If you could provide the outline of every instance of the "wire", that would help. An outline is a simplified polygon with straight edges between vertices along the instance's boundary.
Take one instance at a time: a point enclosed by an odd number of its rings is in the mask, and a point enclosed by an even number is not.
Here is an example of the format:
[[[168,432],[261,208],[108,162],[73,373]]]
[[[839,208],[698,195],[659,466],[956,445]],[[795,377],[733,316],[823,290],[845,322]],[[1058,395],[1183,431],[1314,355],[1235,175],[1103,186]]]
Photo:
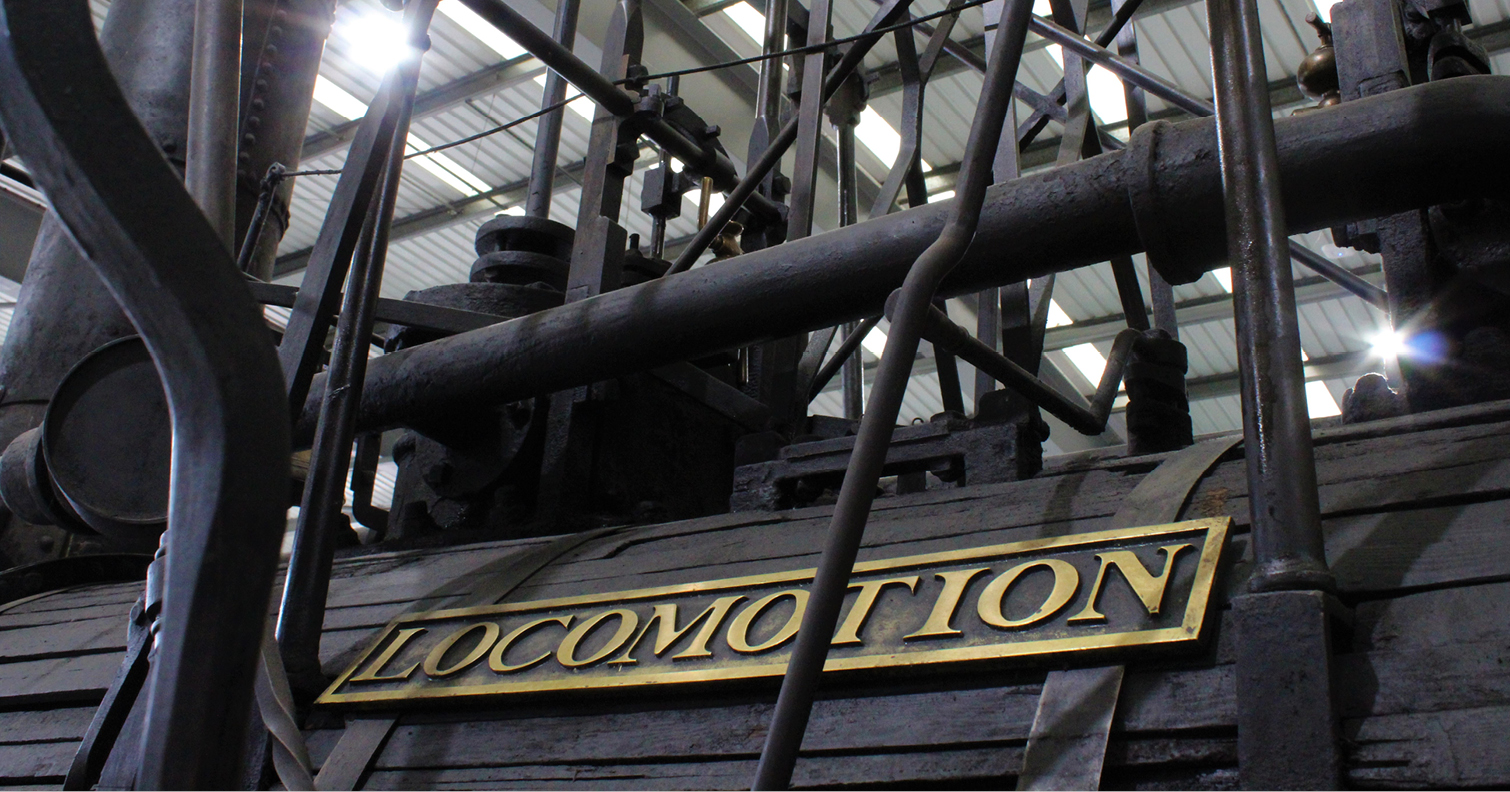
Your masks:
[[[971,0],[937,12],[889,26],[818,44],[808,45],[716,64],[658,73],[618,80],[613,84],[622,85],[644,81],[701,73],[795,55],[823,51],[839,46],[905,29],[943,17],[957,14],[962,11],[987,4],[993,0]]]
[[[956,6],[897,24],[818,44],[805,46],[714,64],[617,80],[617,85],[703,73],[800,54],[824,51],[839,46],[905,29],[972,8],[984,5],[992,0],[969,0]],[[564,107],[585,94],[580,94],[511,121],[462,138],[405,155],[405,160],[429,155],[485,138],[539,118]],[[343,169],[325,169],[286,172],[282,177],[325,175],[339,175]]]

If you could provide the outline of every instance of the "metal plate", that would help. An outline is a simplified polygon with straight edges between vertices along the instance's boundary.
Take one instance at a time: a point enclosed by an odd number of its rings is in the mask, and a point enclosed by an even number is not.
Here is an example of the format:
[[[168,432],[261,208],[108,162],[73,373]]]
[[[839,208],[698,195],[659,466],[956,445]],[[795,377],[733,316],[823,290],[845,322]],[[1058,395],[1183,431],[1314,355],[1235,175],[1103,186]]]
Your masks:
[[[1194,644],[1200,639],[1230,519],[1213,518],[857,563],[847,602],[826,668],[832,672],[915,667],[1102,651],[1124,660],[1130,651]],[[814,571],[803,570],[664,587],[415,614],[396,619],[319,700],[323,704],[394,704],[486,696],[632,688],[778,677],[784,672]]]

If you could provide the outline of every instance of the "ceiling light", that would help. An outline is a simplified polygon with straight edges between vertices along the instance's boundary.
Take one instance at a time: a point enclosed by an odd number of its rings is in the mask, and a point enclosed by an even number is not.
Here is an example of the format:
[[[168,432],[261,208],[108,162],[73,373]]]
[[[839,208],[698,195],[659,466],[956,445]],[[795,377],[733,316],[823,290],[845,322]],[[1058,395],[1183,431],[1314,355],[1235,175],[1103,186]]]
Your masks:
[[[748,2],[739,2],[724,9],[723,13],[727,16],[758,45],[764,38],[766,20],[764,15]]]
[[[384,73],[407,57],[415,55],[415,50],[408,45],[406,29],[398,20],[375,13],[366,13],[350,18],[338,28],[338,39],[343,43],[343,50],[348,57],[374,72]]]
[[[522,206],[516,205],[507,208],[499,212],[495,213],[495,216],[500,216],[504,215],[513,216],[523,216],[527,213]]]
[[[525,49],[458,0],[445,0],[437,6],[437,11],[450,19],[506,60],[512,60],[528,53]]]
[[[929,203],[934,203],[941,202],[953,199],[956,195],[956,190],[945,190],[929,196]]]
[[[1231,267],[1224,267],[1210,271],[1210,273],[1224,291],[1228,293],[1233,293],[1232,276]]]
[[[1107,363],[1106,358],[1090,342],[1066,348],[1062,350],[1076,368],[1087,380],[1093,386],[1098,385]]]
[[[342,89],[321,75],[317,75],[315,82],[313,96],[314,100],[347,120],[354,120],[364,117],[367,111],[367,105],[348,92]]]
[[[1384,359],[1395,359],[1407,350],[1406,339],[1404,335],[1392,329],[1387,329],[1370,339],[1370,353]]]
[[[1050,0],[1034,0],[1032,12],[1033,14],[1041,17],[1052,18],[1052,9]]]
[[[1341,410],[1324,382],[1320,381],[1307,382],[1305,388],[1309,417],[1313,419],[1336,416],[1341,414]]]
[[[595,107],[592,102],[584,97],[582,93],[568,84],[565,97],[569,100],[567,107],[584,119],[590,121],[594,118]],[[535,82],[543,88],[547,82],[546,75],[542,73],[534,78]]]

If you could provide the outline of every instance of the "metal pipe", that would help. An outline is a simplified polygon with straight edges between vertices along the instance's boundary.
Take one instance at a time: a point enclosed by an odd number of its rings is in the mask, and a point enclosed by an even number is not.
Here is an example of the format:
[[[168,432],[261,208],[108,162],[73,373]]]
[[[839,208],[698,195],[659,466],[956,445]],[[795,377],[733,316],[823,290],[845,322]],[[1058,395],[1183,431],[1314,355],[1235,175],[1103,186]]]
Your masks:
[[[1389,307],[1389,299],[1387,293],[1382,289],[1325,257],[1292,240],[1287,240],[1289,257],[1379,309],[1388,313]]]
[[[853,449],[780,692],[755,777],[754,789],[782,789],[788,786],[809,719],[813,701],[845,595],[926,320],[938,288],[963,257],[976,234],[991,178],[995,154],[1010,102],[1031,13],[1032,0],[1008,0],[989,62],[990,66],[974,116],[948,221],[934,242],[914,261],[896,298],[886,346]]]
[[[318,657],[338,525],[341,518],[356,421],[362,394],[374,317],[387,251],[388,234],[395,208],[414,99],[413,85],[420,68],[418,56],[399,66],[404,72],[395,83],[402,97],[387,153],[380,193],[364,223],[349,277],[323,389],[321,409],[277,623],[276,635],[291,684],[300,695],[314,695],[324,683]],[[412,3],[406,22],[413,46],[419,52],[437,2]]]
[[[197,0],[195,11],[195,33],[191,75],[188,123],[186,185],[228,251],[235,251],[237,140],[242,23],[242,0]]]
[[[1283,179],[1277,147],[1255,0],[1210,0],[1208,6],[1218,122],[1217,129],[1233,287],[1255,567],[1249,586],[1254,590],[1329,589],[1336,585],[1326,565],[1319,515],[1318,493],[1291,268],[1287,225],[1280,187]]]
[[[566,108],[562,107],[543,116],[538,123],[534,152],[534,158],[525,210],[527,216],[549,219],[562,125]],[[570,52],[574,42],[581,0],[559,0],[555,15],[553,39]],[[565,98],[567,81],[557,70],[551,69],[547,74],[541,102],[542,109],[560,102]]]
[[[751,196],[796,140],[798,132],[798,119],[795,115],[783,127],[759,159],[748,167],[746,174],[732,190],[716,214],[691,240],[668,271],[668,275],[680,273],[689,269]],[[823,103],[827,102],[860,64],[873,46],[885,34],[877,34],[855,41],[826,76],[823,87]],[[906,0],[891,0],[891,5],[882,8],[866,27],[868,31],[892,24],[906,9]]]
[[[384,356],[371,362],[359,425],[365,430],[397,426],[419,416],[522,399],[724,350],[877,315],[917,254],[937,235],[950,204],[942,202],[896,213],[771,249],[752,252],[688,272]],[[939,293],[953,297],[1141,252],[1165,233],[1178,234],[1185,283],[1228,258],[1216,140],[1211,119],[1153,124],[1138,130],[1130,148],[991,187],[973,245]],[[1424,206],[1505,194],[1510,155],[1496,131],[1510,123],[1510,77],[1460,77],[1395,91],[1276,121],[1280,181],[1291,231],[1297,233]],[[308,399],[300,437],[309,438],[318,409],[318,399]],[[1442,139],[1454,140],[1454,157],[1441,157]],[[588,323],[596,329],[589,339],[579,332]],[[1158,145],[1139,144],[1142,135]]]
[[[1076,54],[1106,68],[1125,81],[1138,86],[1171,104],[1195,115],[1209,115],[1213,112],[1211,103],[1192,96],[1168,81],[1120,57],[1101,46],[1048,20],[1035,16],[1030,22],[1032,31]]]

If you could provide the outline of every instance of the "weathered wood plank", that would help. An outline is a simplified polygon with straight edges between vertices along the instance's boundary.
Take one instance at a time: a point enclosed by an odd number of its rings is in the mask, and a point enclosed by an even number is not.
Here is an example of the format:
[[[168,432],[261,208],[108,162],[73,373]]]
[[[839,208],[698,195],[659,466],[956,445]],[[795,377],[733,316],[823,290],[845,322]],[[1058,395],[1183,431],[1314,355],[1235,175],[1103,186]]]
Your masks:
[[[0,744],[69,740],[77,741],[81,739],[95,713],[95,707],[90,706],[50,709],[0,712]]]
[[[1343,726],[1348,748],[1348,779],[1356,786],[1398,788],[1503,787],[1510,776],[1510,751],[1506,751],[1506,735],[1510,735],[1510,707],[1501,706],[1462,710],[1401,714],[1346,721]]]
[[[29,629],[21,629],[0,633],[0,663],[85,652],[125,651],[127,622],[124,617],[109,616]]]
[[[23,744],[0,745],[0,783],[13,782],[56,780],[61,781],[73,759],[78,743],[74,741],[46,742]]]
[[[33,703],[78,702],[97,703],[118,671],[122,653],[110,652],[69,657],[18,662],[0,665],[0,707],[11,708]]]

